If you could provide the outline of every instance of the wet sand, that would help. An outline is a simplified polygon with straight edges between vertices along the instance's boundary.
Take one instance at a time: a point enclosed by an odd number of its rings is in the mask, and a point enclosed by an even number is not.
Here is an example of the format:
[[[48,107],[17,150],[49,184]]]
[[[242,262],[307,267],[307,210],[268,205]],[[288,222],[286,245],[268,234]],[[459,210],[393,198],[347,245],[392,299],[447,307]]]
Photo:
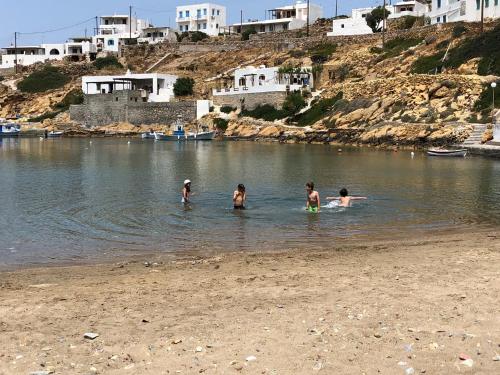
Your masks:
[[[303,374],[412,374],[412,368],[415,374],[500,374],[500,361],[493,360],[500,352],[500,231],[484,231],[410,240],[401,240],[341,246],[323,250],[293,250],[271,253],[233,253],[205,258],[185,257],[178,259],[152,257],[139,261],[83,266],[24,269],[0,273],[0,374],[28,374],[34,371],[45,371],[57,374]],[[99,333],[94,340],[83,338],[86,332]],[[461,354],[473,361],[459,360]]]

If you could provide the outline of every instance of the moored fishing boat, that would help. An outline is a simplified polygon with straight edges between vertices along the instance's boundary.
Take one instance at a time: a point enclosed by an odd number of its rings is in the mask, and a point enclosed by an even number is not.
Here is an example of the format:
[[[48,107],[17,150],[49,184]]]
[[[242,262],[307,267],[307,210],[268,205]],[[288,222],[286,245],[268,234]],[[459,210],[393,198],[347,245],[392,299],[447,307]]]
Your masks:
[[[215,137],[215,131],[206,131],[194,133],[186,133],[184,129],[183,125],[176,125],[176,128],[172,134],[167,134],[156,132],[154,135],[155,139],[161,141],[204,141],[213,140]]]
[[[50,138],[55,138],[62,137],[63,133],[63,131],[51,131],[47,133],[47,137]]]
[[[142,133],[141,136],[142,139],[155,139],[155,135],[156,133],[152,131],[144,133]]]
[[[464,157],[468,154],[466,149],[458,149],[454,150],[444,149],[433,148],[428,150],[427,153],[430,156],[434,156],[455,157]]]
[[[18,124],[12,123],[0,123],[0,137],[11,137],[18,136],[20,133],[20,127]]]

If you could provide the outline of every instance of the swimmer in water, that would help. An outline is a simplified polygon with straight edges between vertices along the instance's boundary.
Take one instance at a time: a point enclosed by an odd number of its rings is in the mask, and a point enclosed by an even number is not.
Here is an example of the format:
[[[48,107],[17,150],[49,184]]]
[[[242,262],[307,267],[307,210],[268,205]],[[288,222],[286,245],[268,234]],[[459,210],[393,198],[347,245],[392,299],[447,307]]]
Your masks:
[[[186,204],[190,203],[191,189],[191,181],[188,179],[187,178],[184,182],[184,186],[182,192],[182,203]]]
[[[341,189],[339,193],[340,197],[328,197],[325,199],[330,200],[339,201],[339,207],[349,207],[351,206],[351,202],[355,200],[364,200],[368,199],[367,197],[353,196],[349,196],[348,193],[347,189],[343,188],[344,189]]]
[[[318,192],[314,190],[314,183],[309,181],[306,185],[307,198],[306,203],[306,210],[313,213],[316,213],[320,211],[320,197]]]
[[[236,191],[234,191],[233,198],[234,209],[237,210],[245,210],[246,194],[246,189],[244,185],[243,184],[239,184]]]

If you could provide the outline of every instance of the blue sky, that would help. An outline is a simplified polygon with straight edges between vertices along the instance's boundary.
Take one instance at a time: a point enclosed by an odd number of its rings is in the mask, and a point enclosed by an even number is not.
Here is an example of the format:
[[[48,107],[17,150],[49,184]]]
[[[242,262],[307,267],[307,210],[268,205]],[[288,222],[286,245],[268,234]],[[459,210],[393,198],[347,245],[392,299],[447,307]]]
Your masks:
[[[9,46],[13,41],[13,35],[15,31],[24,32],[32,32],[52,30],[76,24],[98,15],[118,13],[128,13],[128,5],[134,6],[138,17],[148,19],[158,26],[168,25],[170,20],[171,26],[175,26],[175,6],[183,4],[196,4],[204,1],[150,0],[18,0],[0,0],[0,46]],[[219,0],[214,2],[228,7],[228,22],[235,22],[239,21],[240,9],[244,11],[244,18],[264,18],[264,10],[281,5],[290,4],[295,0]],[[63,42],[71,36],[80,36],[84,34],[86,28],[89,35],[93,32],[95,21],[90,22],[64,30],[42,34],[20,35],[20,44],[49,42]],[[348,14],[351,8],[381,4],[383,0],[339,0],[339,14]],[[327,17],[332,16],[334,12],[335,0],[312,0],[322,6]]]

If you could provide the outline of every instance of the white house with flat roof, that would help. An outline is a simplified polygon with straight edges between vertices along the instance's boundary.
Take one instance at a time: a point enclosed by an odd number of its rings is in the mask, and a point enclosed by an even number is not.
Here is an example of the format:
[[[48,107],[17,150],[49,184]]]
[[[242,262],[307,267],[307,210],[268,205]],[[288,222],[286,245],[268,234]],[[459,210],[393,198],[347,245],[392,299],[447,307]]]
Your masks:
[[[469,22],[476,22],[481,20],[481,0],[432,0],[432,10],[429,14],[432,24],[462,21]],[[484,15],[485,19],[497,19],[500,15],[500,0],[484,0]]]
[[[142,30],[140,37],[138,39],[138,43],[155,44],[165,42],[176,42],[177,38],[174,31],[169,27],[147,27]]]
[[[200,31],[212,36],[217,36],[221,30],[226,26],[226,7],[212,3],[200,3],[202,4],[186,5],[176,7],[176,21],[177,27],[181,32]]]
[[[174,75],[154,73],[135,74],[128,71],[125,75],[103,76],[86,76],[82,77],[82,90],[85,94],[89,95],[108,94],[117,91],[133,90],[142,92],[143,100],[147,102],[169,102],[174,96],[173,87],[178,77]]]
[[[49,44],[43,44],[36,46],[19,46],[15,47],[11,46],[2,48],[5,52],[1,57],[0,68],[11,68],[15,67],[17,57],[17,64],[21,66],[28,66],[37,63],[44,63],[48,61],[63,60],[66,56],[76,60],[86,56],[92,55],[96,53],[96,47],[86,38],[74,38],[65,43]]]
[[[148,21],[133,17],[131,18],[127,15],[112,15],[108,16],[100,16],[98,28],[96,35],[93,38],[93,42],[97,47],[98,52],[104,51],[107,52],[118,52],[121,46],[127,44],[131,38],[133,40],[139,38],[144,28],[151,26]]]
[[[294,4],[275,8],[267,10],[268,19],[264,20],[251,20],[230,25],[229,32],[233,32],[240,33],[249,29],[253,29],[258,33],[290,30],[299,29],[306,26],[308,18],[308,7],[306,1],[298,1]],[[309,21],[311,25],[313,23],[318,19],[323,17],[323,10],[321,6],[310,2],[309,7]]]
[[[313,84],[313,80],[312,69],[306,67],[287,73],[280,73],[280,67],[267,67],[263,65],[258,67],[250,66],[235,70],[232,86],[214,89],[212,95],[217,96],[243,94],[282,92],[287,92],[300,91],[304,89],[312,90]]]
[[[347,18],[341,18],[333,20],[332,31],[327,34],[328,36],[357,35],[369,34],[373,33],[372,29],[366,24],[366,16],[373,11],[376,7],[352,8],[351,17]],[[429,12],[429,6],[425,0],[408,0],[396,2],[395,4],[386,6],[387,11],[390,12],[388,19],[395,19],[406,16],[423,17]]]

